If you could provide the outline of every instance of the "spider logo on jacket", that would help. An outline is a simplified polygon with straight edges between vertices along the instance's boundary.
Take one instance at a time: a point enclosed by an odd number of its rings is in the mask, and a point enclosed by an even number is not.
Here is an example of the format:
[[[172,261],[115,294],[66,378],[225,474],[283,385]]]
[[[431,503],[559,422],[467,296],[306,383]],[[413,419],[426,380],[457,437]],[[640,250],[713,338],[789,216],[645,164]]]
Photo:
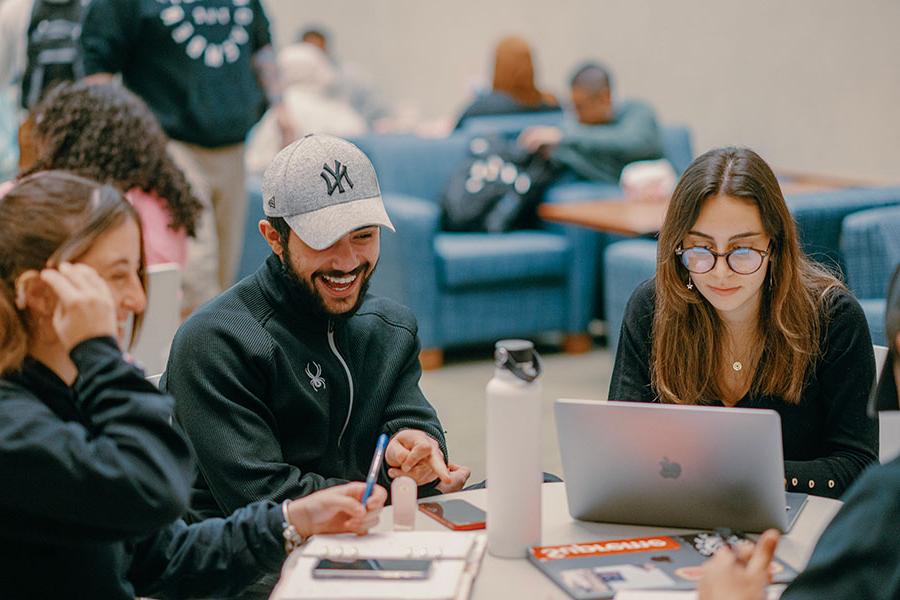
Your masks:
[[[310,364],[309,362],[305,368],[305,373],[310,379],[310,384],[315,391],[326,388],[326,384],[325,380],[322,376],[322,367],[316,361],[311,363],[315,370],[314,374],[310,368]]]

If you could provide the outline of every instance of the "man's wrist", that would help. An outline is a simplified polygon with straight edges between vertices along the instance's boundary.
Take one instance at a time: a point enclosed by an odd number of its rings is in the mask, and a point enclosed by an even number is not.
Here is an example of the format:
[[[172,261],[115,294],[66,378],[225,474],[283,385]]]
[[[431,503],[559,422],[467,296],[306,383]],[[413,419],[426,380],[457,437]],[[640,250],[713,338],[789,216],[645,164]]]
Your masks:
[[[284,546],[286,554],[291,554],[291,552],[305,543],[307,536],[304,536],[291,521],[289,506],[292,500],[285,500],[281,505],[283,521],[282,525],[283,529],[282,533],[284,540]]]

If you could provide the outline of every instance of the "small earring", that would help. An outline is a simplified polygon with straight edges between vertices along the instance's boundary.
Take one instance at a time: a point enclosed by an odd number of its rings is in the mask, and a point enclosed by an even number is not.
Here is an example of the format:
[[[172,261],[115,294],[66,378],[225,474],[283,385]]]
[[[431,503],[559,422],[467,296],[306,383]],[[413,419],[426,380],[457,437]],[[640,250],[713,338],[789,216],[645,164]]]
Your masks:
[[[694,285],[689,275],[687,286],[686,286],[688,290],[693,290],[694,286]]]

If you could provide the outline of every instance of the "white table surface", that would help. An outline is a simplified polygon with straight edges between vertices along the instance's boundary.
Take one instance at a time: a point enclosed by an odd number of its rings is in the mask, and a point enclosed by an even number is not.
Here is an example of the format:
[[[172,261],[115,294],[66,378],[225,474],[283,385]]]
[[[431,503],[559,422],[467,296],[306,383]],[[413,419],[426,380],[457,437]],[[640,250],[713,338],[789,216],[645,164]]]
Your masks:
[[[568,512],[564,483],[547,483],[542,487],[542,545],[549,545],[657,535],[664,532],[673,533],[693,531],[689,529],[584,522],[572,519]],[[486,552],[471,596],[473,600],[495,600],[499,598],[568,599],[568,595],[525,559],[505,559],[495,558]],[[811,495],[790,532],[781,539],[776,556],[800,571],[808,560],[816,541],[841,505],[839,501]],[[486,490],[475,490],[439,497],[443,499],[460,497],[482,508],[486,508]],[[446,530],[438,522],[419,512],[415,527],[420,530]],[[377,531],[391,530],[393,526],[392,510],[389,506],[383,511]],[[292,567],[300,553],[296,552],[285,562],[284,573]],[[272,596],[273,600],[284,600],[277,587]]]

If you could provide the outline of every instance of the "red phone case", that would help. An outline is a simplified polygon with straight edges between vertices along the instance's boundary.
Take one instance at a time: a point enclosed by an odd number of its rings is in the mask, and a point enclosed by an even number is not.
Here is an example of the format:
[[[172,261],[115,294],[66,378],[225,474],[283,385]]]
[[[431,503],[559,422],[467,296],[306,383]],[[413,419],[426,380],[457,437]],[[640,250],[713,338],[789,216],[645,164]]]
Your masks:
[[[429,509],[429,505],[435,505],[440,506],[439,502],[428,502],[419,504],[419,510],[430,517],[452,530],[459,531],[470,531],[474,530],[485,529],[486,525],[485,521],[480,521],[465,523],[457,523],[447,520],[441,515]]]

